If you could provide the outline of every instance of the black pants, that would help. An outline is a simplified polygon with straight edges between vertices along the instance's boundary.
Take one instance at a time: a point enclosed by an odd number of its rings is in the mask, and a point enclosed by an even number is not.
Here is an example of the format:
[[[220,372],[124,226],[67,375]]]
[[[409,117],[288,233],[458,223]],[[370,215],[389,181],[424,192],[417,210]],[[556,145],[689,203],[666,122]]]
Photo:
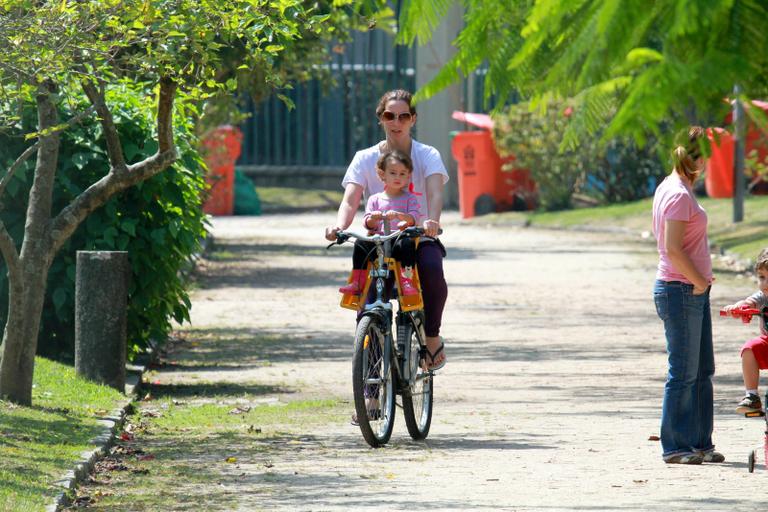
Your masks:
[[[404,267],[414,267],[416,258],[415,241],[411,238],[401,238],[394,244],[392,252],[392,257],[398,261]],[[358,270],[365,269],[368,261],[375,259],[376,255],[375,244],[371,242],[358,241],[354,243],[353,256],[353,268]]]

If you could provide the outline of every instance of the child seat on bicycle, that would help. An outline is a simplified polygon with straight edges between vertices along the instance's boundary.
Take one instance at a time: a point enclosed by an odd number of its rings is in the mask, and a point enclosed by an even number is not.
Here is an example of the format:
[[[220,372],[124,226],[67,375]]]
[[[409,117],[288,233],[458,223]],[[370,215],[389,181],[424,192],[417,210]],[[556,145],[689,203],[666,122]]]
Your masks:
[[[391,231],[416,225],[421,219],[420,205],[415,195],[408,190],[413,166],[409,156],[396,150],[382,154],[377,163],[377,173],[385,186],[384,191],[370,196],[367,202],[363,224],[370,233],[384,234],[384,227],[387,222]],[[399,264],[400,272],[399,279],[403,296],[416,296],[420,292],[413,282],[416,257],[416,243],[411,237],[402,237],[393,245],[392,256]],[[353,268],[350,283],[338,289],[342,294],[362,295],[367,278],[366,265],[375,256],[375,248],[373,243],[359,240],[355,242],[353,253]]]

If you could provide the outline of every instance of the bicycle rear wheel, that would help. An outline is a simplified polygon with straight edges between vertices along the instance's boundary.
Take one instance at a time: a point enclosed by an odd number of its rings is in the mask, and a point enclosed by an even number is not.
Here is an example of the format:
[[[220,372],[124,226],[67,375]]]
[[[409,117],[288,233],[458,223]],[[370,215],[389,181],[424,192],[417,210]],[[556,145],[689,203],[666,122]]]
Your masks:
[[[424,440],[428,435],[431,424],[433,399],[433,379],[429,372],[425,372],[421,366],[420,361],[421,346],[414,328],[410,323],[405,323],[401,331],[405,337],[405,349],[409,351],[408,361],[410,370],[407,375],[412,376],[410,386],[404,391],[402,396],[404,417],[409,434],[415,440]]]
[[[395,417],[395,402],[392,364],[385,360],[390,351],[385,348],[386,340],[380,328],[371,316],[364,316],[358,324],[355,339],[353,362],[353,389],[356,415],[363,437],[370,446],[379,447],[387,443],[391,436]]]

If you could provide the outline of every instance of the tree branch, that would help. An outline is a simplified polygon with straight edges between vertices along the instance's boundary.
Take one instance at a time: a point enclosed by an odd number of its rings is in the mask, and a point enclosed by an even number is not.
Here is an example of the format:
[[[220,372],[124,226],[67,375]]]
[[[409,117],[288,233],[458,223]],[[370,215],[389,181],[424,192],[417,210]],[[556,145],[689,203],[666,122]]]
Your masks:
[[[126,168],[125,160],[120,141],[111,112],[107,106],[104,95],[104,87],[102,82],[98,90],[93,83],[87,79],[82,81],[82,87],[91,102],[95,108],[103,129],[111,168],[111,172],[123,172]]]
[[[5,189],[16,171],[21,165],[25,161],[33,154],[36,152],[39,146],[39,142],[36,143],[28,147],[16,160],[10,167],[7,172],[0,181],[0,197],[3,194]]]
[[[53,220],[51,226],[51,234],[52,246],[55,254],[89,214],[104,204],[114,195],[163,171],[177,160],[178,156],[173,137],[173,107],[176,85],[171,79],[161,79],[158,100],[158,152],[142,161],[125,167],[126,172],[110,172],[89,187],[60,212]]]
[[[158,99],[158,108],[157,125],[159,149],[159,153],[163,153],[169,151],[175,151],[173,135],[173,106],[177,84],[171,78],[165,77],[160,80],[160,87]]]
[[[14,241],[8,232],[4,223],[0,219],[0,252],[2,255],[7,267],[10,281],[15,281],[14,278],[20,275],[19,257]]]
[[[1,197],[10,180],[20,165],[30,157],[39,147],[40,143],[38,141],[23,152],[10,167],[7,172],[0,181],[0,197]],[[67,129],[78,122],[83,118],[95,111],[93,105],[68,120],[64,125],[60,126],[55,129],[50,131],[49,133],[54,133],[66,130]]]

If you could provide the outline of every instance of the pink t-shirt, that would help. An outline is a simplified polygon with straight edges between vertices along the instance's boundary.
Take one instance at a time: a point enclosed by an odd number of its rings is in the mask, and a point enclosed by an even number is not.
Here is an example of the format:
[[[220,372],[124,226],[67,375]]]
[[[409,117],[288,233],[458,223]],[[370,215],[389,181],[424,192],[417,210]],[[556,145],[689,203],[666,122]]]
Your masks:
[[[663,281],[680,281],[690,284],[694,284],[681,273],[675,269],[667,254],[664,243],[665,229],[665,221],[672,220],[687,222],[682,247],[691,260],[695,268],[710,282],[712,278],[712,267],[707,234],[707,216],[705,211],[697,202],[690,186],[683,182],[674,171],[662,181],[655,191],[653,206],[653,231],[656,238],[659,255],[659,261],[656,278]]]
[[[365,226],[369,225],[368,221],[371,212],[376,211],[384,212],[388,210],[392,210],[412,215],[417,226],[421,223],[422,217],[418,198],[410,192],[404,191],[400,196],[394,197],[390,197],[384,192],[374,194],[369,197],[366,208],[366,213],[363,220]],[[384,220],[378,222],[375,231],[380,234],[384,234]],[[390,223],[390,231],[397,231],[397,224],[401,221],[393,220]]]

